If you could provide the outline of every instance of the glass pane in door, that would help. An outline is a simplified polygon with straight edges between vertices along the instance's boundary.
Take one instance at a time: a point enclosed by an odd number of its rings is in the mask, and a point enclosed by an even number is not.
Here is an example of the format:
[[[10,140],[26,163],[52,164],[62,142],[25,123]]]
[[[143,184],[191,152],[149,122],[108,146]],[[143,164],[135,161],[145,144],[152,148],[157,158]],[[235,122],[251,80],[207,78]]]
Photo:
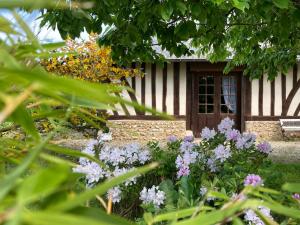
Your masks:
[[[198,97],[198,106],[199,104],[198,113],[204,114],[207,113],[212,113],[214,112],[214,108],[215,98],[214,100],[215,92],[215,78],[212,76],[201,76],[199,79],[199,84]]]
[[[232,76],[223,76],[221,80],[221,102],[220,100],[221,107],[220,107],[222,115],[223,114],[236,114],[237,112],[237,84],[236,77]]]

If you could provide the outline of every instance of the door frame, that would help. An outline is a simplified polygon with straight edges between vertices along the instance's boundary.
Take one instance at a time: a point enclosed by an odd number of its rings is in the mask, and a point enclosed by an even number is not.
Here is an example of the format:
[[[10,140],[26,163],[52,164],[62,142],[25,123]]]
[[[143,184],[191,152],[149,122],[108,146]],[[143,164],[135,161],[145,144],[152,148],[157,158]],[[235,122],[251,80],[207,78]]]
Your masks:
[[[207,61],[201,61],[195,62],[187,62],[186,73],[186,130],[192,130],[193,116],[194,91],[194,87],[195,88],[193,75],[194,73],[217,72],[219,73],[223,71],[225,67],[227,62],[211,63]],[[247,84],[248,79],[243,76],[243,66],[233,68],[230,72],[239,73],[241,77],[240,80],[240,87],[238,91],[240,94],[240,126],[241,132],[245,131],[245,107],[246,95],[245,97]]]

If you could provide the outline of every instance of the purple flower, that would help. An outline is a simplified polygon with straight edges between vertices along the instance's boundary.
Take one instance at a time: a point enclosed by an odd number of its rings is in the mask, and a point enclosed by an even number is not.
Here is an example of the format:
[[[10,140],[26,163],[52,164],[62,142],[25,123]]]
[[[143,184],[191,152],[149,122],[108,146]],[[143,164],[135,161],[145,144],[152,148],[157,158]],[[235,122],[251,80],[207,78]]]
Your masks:
[[[261,177],[258,175],[254,174],[251,174],[247,175],[247,176],[244,181],[244,186],[248,186],[250,185],[256,187],[254,186],[258,186],[263,185],[263,181]]]
[[[170,135],[167,139],[168,142],[171,143],[176,142],[178,140],[176,136],[174,135]]]
[[[188,142],[182,142],[180,146],[180,151],[183,152],[187,151],[191,151],[194,147],[195,146],[194,143]]]
[[[177,177],[179,178],[183,176],[187,176],[191,173],[190,172],[189,166],[182,164],[184,165],[180,167],[177,173]]]
[[[232,155],[231,154],[231,153],[229,148],[224,148],[226,147],[222,145],[218,145],[218,146],[214,151],[216,160],[217,159],[221,161],[219,162],[223,162]]]
[[[214,129],[210,130],[209,128],[205,127],[204,129],[203,127],[201,134],[201,138],[205,140],[209,140],[213,138],[216,134],[215,130]]]
[[[244,133],[242,136],[238,137],[237,142],[236,140],[236,145],[237,149],[241,149],[239,150],[245,149],[249,149],[254,143],[256,139],[256,135],[251,133]]]
[[[234,121],[232,120],[228,117],[227,117],[223,119],[218,126],[218,130],[222,133],[224,134],[229,130],[231,130],[234,124]]]
[[[268,154],[271,153],[272,149],[271,145],[267,142],[265,141],[257,145],[258,151],[260,151],[260,152]]]
[[[292,195],[292,199],[293,198],[296,200],[300,200],[300,194],[298,193],[296,193]]]
[[[194,141],[194,137],[191,135],[187,136],[185,136],[183,140],[185,142],[193,142]]]
[[[239,140],[237,139],[240,138],[241,135],[239,131],[235,129],[231,130],[228,130],[226,133],[226,138],[229,142],[231,140],[235,141]]]
[[[213,158],[209,158],[207,161],[207,165],[209,168],[211,172],[216,172],[218,170],[215,160]]]

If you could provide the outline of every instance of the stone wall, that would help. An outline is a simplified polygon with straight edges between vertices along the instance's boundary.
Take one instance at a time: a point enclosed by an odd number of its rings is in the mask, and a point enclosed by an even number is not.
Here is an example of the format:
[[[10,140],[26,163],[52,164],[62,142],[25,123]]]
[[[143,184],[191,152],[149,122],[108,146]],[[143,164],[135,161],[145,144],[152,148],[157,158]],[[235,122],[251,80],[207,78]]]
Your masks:
[[[248,132],[252,132],[256,134],[258,139],[263,140],[276,141],[283,140],[283,138],[281,128],[279,121],[246,121],[245,124],[245,130]]]
[[[165,141],[168,136],[174,135],[180,138],[185,136],[186,132],[186,120],[174,120],[170,121],[164,120],[111,120],[107,122],[111,132],[112,132],[113,140],[124,141],[139,141],[144,142],[151,141]]]

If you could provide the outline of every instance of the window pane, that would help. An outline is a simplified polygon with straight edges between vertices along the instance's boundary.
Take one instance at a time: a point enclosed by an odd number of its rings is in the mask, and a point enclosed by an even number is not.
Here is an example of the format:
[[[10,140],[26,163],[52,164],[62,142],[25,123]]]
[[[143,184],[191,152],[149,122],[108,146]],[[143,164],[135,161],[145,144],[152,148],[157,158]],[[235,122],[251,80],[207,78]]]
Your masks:
[[[200,77],[199,81],[199,85],[206,85],[206,77]]]
[[[214,94],[214,86],[208,86],[207,89],[207,94]]]
[[[199,94],[206,94],[206,87],[204,86],[199,86]]]
[[[228,109],[226,105],[221,105],[221,113],[227,113],[228,111]]]
[[[200,104],[204,104],[207,102],[205,101],[206,99],[205,95],[200,95],[199,98],[199,102]]]
[[[214,102],[214,95],[208,95],[207,98],[207,104],[213,104]]]
[[[207,105],[207,113],[213,113],[214,109],[214,105]]]
[[[212,76],[208,76],[207,79],[207,84],[214,84],[214,77]]]
[[[205,113],[205,105],[199,105],[199,113]]]

